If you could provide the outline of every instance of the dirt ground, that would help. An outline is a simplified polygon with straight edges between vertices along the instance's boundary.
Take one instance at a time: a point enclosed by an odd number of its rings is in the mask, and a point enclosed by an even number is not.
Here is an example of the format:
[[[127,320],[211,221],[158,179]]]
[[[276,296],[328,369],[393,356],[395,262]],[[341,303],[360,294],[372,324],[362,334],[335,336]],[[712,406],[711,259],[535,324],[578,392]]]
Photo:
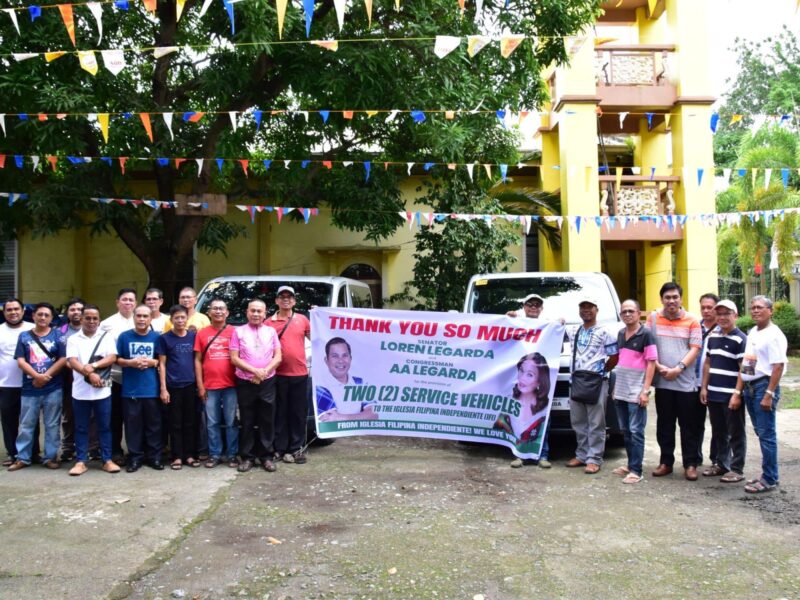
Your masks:
[[[640,484],[625,487],[610,471],[624,461],[624,449],[609,448],[602,472],[592,476],[562,466],[572,452],[569,439],[556,440],[552,469],[509,469],[509,453],[497,447],[408,438],[351,438],[311,451],[308,465],[280,465],[276,474],[255,470],[241,476],[226,468],[111,476],[95,471],[77,479],[32,468],[16,473],[0,473],[0,598],[295,598],[462,598],[466,599],[575,598],[800,597],[800,554],[797,543],[800,520],[800,410],[778,414],[782,486],[778,492],[751,498],[738,486],[704,478],[691,484],[678,473],[658,480],[648,475],[656,463],[655,414],[651,409],[645,465],[648,477]],[[761,457],[754,437],[750,439],[746,475],[757,476]]]

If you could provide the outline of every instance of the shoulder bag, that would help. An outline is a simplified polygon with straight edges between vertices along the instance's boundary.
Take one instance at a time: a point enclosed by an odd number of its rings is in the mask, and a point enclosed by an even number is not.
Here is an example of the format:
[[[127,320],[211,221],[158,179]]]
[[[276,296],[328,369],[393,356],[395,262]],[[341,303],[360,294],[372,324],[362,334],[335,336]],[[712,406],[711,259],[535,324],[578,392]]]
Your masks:
[[[111,387],[112,383],[111,374],[111,365],[101,370],[96,370],[95,373],[99,376],[104,387]],[[93,349],[89,358],[88,363],[89,364],[105,357],[95,354],[108,331],[102,333],[102,335]],[[91,385],[91,382],[88,375],[84,375],[85,382]]]
[[[603,382],[603,375],[594,371],[584,370],[573,370],[571,376],[571,382],[570,399],[585,404],[597,404],[600,398]],[[580,327],[576,332],[573,342],[573,346],[572,367],[574,368],[576,361],[577,343]]]

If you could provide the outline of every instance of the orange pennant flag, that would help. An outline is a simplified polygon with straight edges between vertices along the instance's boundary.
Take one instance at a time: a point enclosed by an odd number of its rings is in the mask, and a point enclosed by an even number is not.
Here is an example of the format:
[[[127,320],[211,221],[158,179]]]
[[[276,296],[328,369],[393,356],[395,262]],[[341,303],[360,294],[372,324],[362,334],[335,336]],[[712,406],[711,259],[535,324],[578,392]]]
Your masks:
[[[321,47],[334,52],[338,50],[338,40],[315,40],[310,42],[312,44]]]
[[[155,12],[157,7],[157,0],[143,0],[144,5],[146,9],[150,12]]]
[[[529,111],[520,111],[519,116],[519,125],[522,125],[523,121],[526,119],[529,114]]]
[[[149,113],[144,113],[139,113],[140,118],[145,129],[149,139],[151,143],[154,141],[151,123],[150,117]]]
[[[343,111],[343,118],[349,120],[353,119],[354,113],[354,111],[350,110],[352,111]]]
[[[505,35],[500,37],[500,44],[501,56],[504,58],[508,58],[520,44],[525,39],[525,35]]]
[[[332,170],[332,161],[328,160],[324,160],[326,161],[322,161],[323,166],[330,170],[331,168]]]
[[[368,27],[371,28],[372,9],[373,7],[373,0],[364,0],[364,2],[367,14],[368,22]]]
[[[58,8],[61,14],[62,19],[67,30],[67,32],[74,46],[76,45],[74,20],[72,4],[58,4]]]
[[[66,118],[68,114],[64,113],[57,113],[56,117],[58,118],[56,119],[62,120]]]
[[[57,161],[58,160],[56,156],[51,155],[47,157],[48,162],[50,163],[51,167],[54,172],[56,171]]]
[[[247,159],[239,159],[238,163],[239,162],[243,170],[246,177],[248,177],[248,172],[249,160]]]
[[[125,165],[128,159],[128,157],[120,157],[119,159],[120,169],[121,167],[121,172],[124,176],[125,172]]]
[[[465,0],[458,0],[458,4],[462,15],[464,14],[465,10]]]
[[[457,166],[456,163],[448,163],[446,167],[450,170],[456,170]]]
[[[43,122],[48,120],[48,115],[45,113],[39,113],[38,116],[38,120]]]
[[[193,123],[199,122],[204,116],[206,114],[203,112],[195,112],[188,120]]]
[[[109,126],[109,113],[100,113],[96,116],[101,129],[101,132],[106,143],[108,142]]]
[[[182,158],[175,158],[175,162],[174,160],[175,165],[175,169],[178,170],[179,169],[181,164],[187,160],[188,159]]]
[[[454,119],[455,115],[455,111],[451,110],[446,110],[445,112],[445,116],[447,120],[451,120]]]

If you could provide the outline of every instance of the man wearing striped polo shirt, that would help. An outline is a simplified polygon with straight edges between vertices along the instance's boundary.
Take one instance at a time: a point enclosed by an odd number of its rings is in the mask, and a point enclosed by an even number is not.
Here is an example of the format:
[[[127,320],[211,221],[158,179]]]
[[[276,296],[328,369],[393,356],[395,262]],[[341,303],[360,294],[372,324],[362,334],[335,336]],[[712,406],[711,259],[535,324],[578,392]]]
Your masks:
[[[660,449],[660,464],[651,474],[656,477],[664,476],[673,472],[675,443],[675,427],[677,422],[680,427],[681,449],[686,480],[696,481],[698,477],[697,467],[700,462],[700,425],[705,417],[696,390],[696,378],[693,366],[702,345],[702,334],[699,322],[681,307],[683,289],[676,282],[667,282],[661,288],[660,293],[663,309],[650,315],[647,324],[655,335],[658,352],[658,360],[656,364],[655,393],[657,419],[657,439]]]
[[[743,358],[747,340],[746,335],[736,327],[735,321],[738,313],[736,305],[730,300],[722,300],[714,306],[718,327],[709,334],[707,341],[707,356],[704,363],[700,396],[701,402],[708,407],[713,437],[716,441],[717,457],[717,464],[723,472],[721,482],[734,483],[744,480],[743,471],[746,453],[745,409],[742,405],[741,397],[736,391],[738,372]]]

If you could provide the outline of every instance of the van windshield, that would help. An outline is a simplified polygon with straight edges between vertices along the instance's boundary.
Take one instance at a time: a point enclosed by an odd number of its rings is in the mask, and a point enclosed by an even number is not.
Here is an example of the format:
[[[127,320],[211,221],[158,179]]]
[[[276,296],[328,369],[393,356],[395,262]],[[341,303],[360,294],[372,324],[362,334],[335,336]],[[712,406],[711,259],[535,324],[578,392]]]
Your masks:
[[[317,282],[307,282],[287,280],[277,281],[241,280],[239,281],[212,281],[203,289],[199,297],[196,310],[207,314],[211,300],[218,298],[223,300],[227,303],[230,315],[227,321],[231,324],[244,324],[247,320],[246,311],[249,301],[253,299],[262,299],[266,304],[268,313],[272,314],[277,311],[275,300],[277,290],[280,286],[287,285],[295,289],[296,299],[295,311],[308,315],[311,308],[315,306],[331,306],[333,285],[329,283]]]
[[[514,278],[490,278],[476,280],[467,303],[466,311],[471,313],[504,314],[510,310],[521,310],[523,298],[532,293],[538,294],[545,300],[541,317],[553,320],[562,318],[568,323],[580,323],[578,305],[583,295],[590,295],[598,304],[598,323],[618,322],[617,310],[610,292],[604,280],[577,276],[539,277],[522,276]]]

